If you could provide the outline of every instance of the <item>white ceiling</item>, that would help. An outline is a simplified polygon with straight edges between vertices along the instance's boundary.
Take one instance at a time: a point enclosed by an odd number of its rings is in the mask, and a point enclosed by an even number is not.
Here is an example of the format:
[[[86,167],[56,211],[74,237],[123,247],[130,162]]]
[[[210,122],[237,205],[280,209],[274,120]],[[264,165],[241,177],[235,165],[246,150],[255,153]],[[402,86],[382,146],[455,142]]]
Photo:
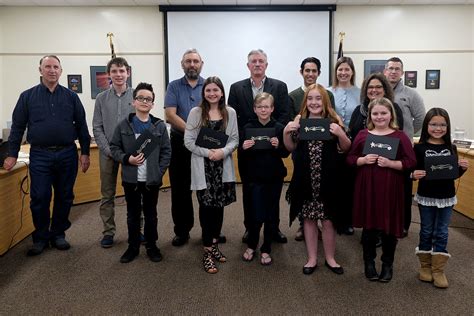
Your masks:
[[[474,0],[0,0],[0,6],[144,6],[167,5],[312,5],[325,4],[348,5],[426,5],[430,4],[434,5],[453,4],[474,4]]]

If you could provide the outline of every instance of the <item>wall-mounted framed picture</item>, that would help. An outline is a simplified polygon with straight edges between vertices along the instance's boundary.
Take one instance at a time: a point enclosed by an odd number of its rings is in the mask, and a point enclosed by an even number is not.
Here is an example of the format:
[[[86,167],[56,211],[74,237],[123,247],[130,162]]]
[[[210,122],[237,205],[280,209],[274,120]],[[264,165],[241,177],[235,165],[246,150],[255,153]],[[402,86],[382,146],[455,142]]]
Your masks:
[[[77,93],[82,93],[82,76],[80,75],[67,75],[67,78],[68,88],[73,91]]]
[[[404,74],[404,84],[409,87],[416,88],[417,86],[417,71],[405,71]]]
[[[387,60],[364,60],[364,78],[373,73],[383,73],[385,67],[386,61]]]
[[[108,89],[111,85],[111,81],[106,71],[106,66],[90,66],[91,89],[91,98],[94,99],[96,98],[97,94]],[[132,69],[130,66],[130,75],[127,81],[127,85],[131,87],[132,85]]]
[[[425,88],[428,89],[439,89],[440,87],[440,70],[426,70],[426,77]]]

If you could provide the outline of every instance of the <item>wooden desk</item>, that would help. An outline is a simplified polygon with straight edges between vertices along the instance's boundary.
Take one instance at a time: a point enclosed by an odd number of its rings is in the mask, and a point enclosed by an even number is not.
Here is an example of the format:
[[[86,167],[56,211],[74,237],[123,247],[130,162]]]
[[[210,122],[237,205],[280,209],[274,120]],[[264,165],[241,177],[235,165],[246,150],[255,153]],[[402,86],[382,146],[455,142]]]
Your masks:
[[[27,170],[26,166],[18,164],[13,170],[7,173],[5,170],[0,170],[0,255],[4,254],[10,247],[12,247],[32,233],[34,229],[30,209],[30,201],[29,194],[23,194],[21,190],[22,181],[27,175]],[[29,183],[24,182],[22,187],[29,192]]]
[[[469,167],[462,177],[455,181],[455,186],[457,190],[456,196],[457,194],[458,203],[454,207],[455,210],[472,219],[474,219],[474,149],[469,150],[459,148],[458,151],[459,157],[467,159],[469,162]]]

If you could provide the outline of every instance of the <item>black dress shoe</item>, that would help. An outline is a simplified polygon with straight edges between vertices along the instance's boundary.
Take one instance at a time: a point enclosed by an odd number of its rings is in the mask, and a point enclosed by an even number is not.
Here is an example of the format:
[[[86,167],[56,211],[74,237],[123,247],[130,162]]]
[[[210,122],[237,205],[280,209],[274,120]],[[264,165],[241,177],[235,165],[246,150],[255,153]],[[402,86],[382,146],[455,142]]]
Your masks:
[[[317,267],[317,265],[316,265],[312,267],[303,267],[303,274],[308,275],[312,274],[316,269]]]
[[[226,236],[224,234],[220,233],[218,240],[218,243],[221,244],[222,244],[226,243],[227,239],[226,241]]]
[[[40,254],[44,251],[44,249],[48,247],[48,243],[46,242],[35,242],[32,247],[28,250],[27,255],[28,256],[36,256]]]
[[[182,246],[187,243],[190,237],[189,234],[185,236],[179,236],[177,235],[173,238],[172,243],[173,246],[178,247]]]
[[[120,262],[123,263],[128,263],[132,261],[137,257],[139,253],[139,249],[138,248],[128,247],[126,251],[122,256],[120,259]]]
[[[59,237],[61,238],[57,238],[51,241],[51,246],[59,250],[66,250],[70,249],[71,246],[70,245],[65,239],[66,238]]]
[[[391,265],[384,264],[383,263],[382,268],[378,281],[386,283],[390,281],[392,279],[393,273],[393,266]]]
[[[160,262],[162,259],[163,258],[159,249],[159,248],[156,247],[156,245],[152,245],[154,246],[148,247],[147,245],[146,250],[147,255],[152,262]]]
[[[286,236],[280,231],[278,231],[274,236],[273,241],[274,241],[278,243],[287,243],[288,241]]]
[[[325,266],[334,273],[340,275],[344,273],[344,270],[342,266],[337,267],[333,267],[331,266],[326,262],[325,261]]]
[[[248,243],[248,231],[247,229],[242,237],[242,243]]]
[[[371,281],[376,281],[379,279],[379,275],[377,273],[374,262],[366,262],[364,263],[365,269],[365,277]]]

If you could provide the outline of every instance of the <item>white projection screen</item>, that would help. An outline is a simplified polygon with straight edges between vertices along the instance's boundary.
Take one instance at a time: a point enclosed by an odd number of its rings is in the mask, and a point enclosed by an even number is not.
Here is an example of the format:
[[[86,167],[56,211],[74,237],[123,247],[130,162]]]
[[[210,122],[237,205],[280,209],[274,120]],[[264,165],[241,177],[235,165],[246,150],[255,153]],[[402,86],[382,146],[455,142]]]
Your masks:
[[[248,12],[236,11],[174,12],[168,11],[165,20],[165,40],[167,38],[168,82],[184,76],[180,63],[184,50],[195,47],[200,53],[204,61],[204,65],[201,75],[205,78],[212,76],[219,76],[224,84],[227,98],[232,83],[249,77],[249,71],[246,65],[249,51],[260,48],[264,50],[268,56],[267,76],[284,81],[290,91],[302,85],[303,81],[299,72],[301,61],[305,58],[311,56],[319,58],[322,64],[322,69],[318,82],[325,86],[329,85],[331,34],[331,11],[258,11]]]

